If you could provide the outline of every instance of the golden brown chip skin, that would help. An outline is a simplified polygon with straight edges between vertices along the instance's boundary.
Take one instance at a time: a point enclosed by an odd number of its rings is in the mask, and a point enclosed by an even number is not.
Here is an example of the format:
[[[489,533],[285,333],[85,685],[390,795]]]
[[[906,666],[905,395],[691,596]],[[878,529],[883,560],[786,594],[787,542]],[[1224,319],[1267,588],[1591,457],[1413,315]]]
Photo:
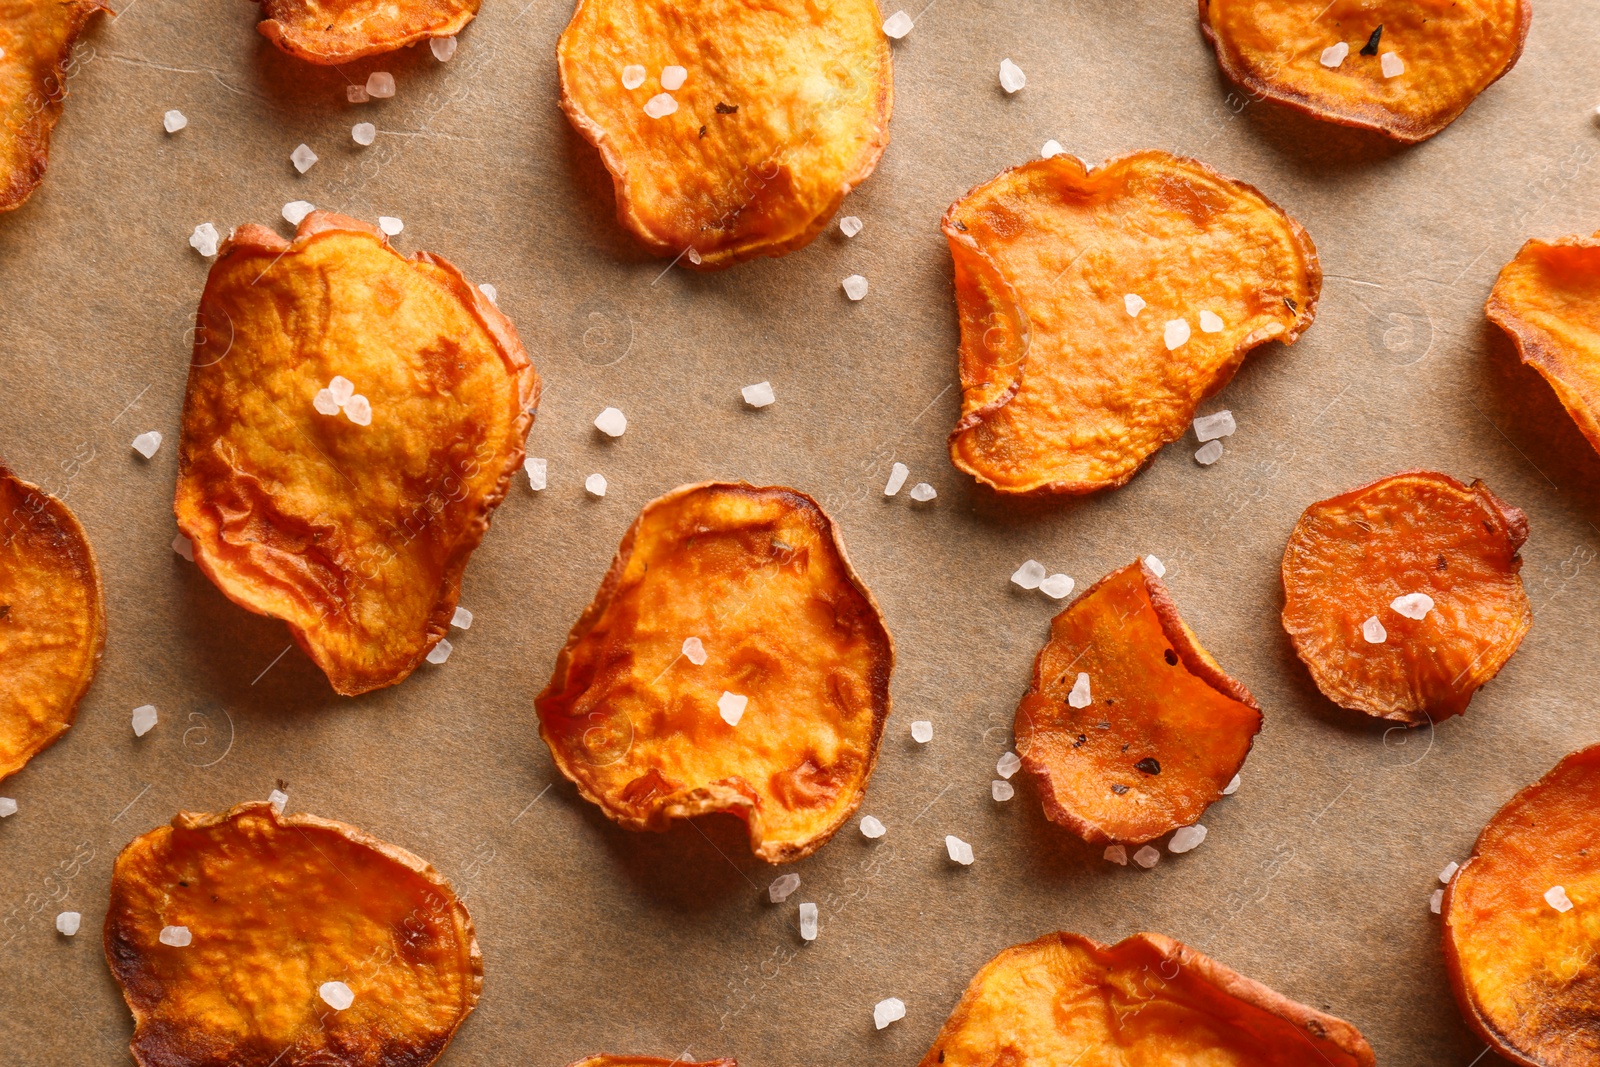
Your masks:
[[[315,64],[332,65],[395,50],[428,39],[454,36],[475,18],[481,0],[260,0],[263,17],[256,29],[285,53]]]
[[[24,203],[43,180],[47,167],[51,132],[60,118],[67,91],[73,48],[93,15],[112,10],[91,0],[6,0],[0,7],[0,213],[12,210]]]
[[[21,769],[32,757],[55,742],[75,721],[78,704],[95,676],[105,641],[104,593],[100,573],[85,531],[69,508],[61,501],[17,477],[0,462],[0,666],[0,781]]]
[[[578,620],[536,705],[541,733],[562,773],[615,822],[634,830],[665,830],[673,820],[722,811],[746,820],[753,853],[774,864],[803,858],[824,844],[857,808],[875,763],[889,709],[893,646],[876,602],[853,570],[833,522],[809,496],[788,488],[757,488],[744,483],[705,482],[679,487],[647,505],[627,533],[595,599]],[[749,700],[735,726],[726,721],[719,703],[729,694]],[[684,644],[697,637],[706,661],[696,666]]]
[[[1108,948],[1080,934],[1061,932],[1006,949],[977,972],[919,1067],[1065,1067],[1076,1062],[1101,1067],[1308,1067],[1375,1067],[1375,1054],[1352,1024],[1298,1003],[1162,934],[1137,933]]]
[[[482,960],[469,913],[443,877],[421,858],[345,824],[305,814],[282,815],[268,802],[250,802],[220,814],[180,813],[170,823],[135,838],[116,858],[104,931],[106,959],[136,1020],[131,1049],[141,1067],[258,1067],[294,1062],[342,1067],[426,1067],[436,1060],[478,1000],[483,982]],[[355,998],[348,1008],[336,1011],[320,994],[329,982],[343,982]],[[164,928],[185,929],[191,942],[180,947],[160,940]]]
[[[1320,120],[1379,132],[1408,145],[1432,137],[1461,115],[1475,98],[1517,64],[1533,14],[1528,0],[1230,0],[1199,0],[1199,22],[1225,76],[1255,97],[1269,99]],[[1322,61],[1328,49],[1341,45],[1348,51],[1342,60],[1331,67]],[[1391,78],[1384,69],[1385,56],[1392,53],[1403,69]]]
[[[1470,857],[1453,876],[1442,903],[1444,952],[1453,991],[1465,1020],[1501,1057],[1526,1067],[1591,1067],[1600,1061],[1600,984],[1596,984],[1600,954],[1600,848],[1600,748],[1597,744],[1571,754],[1537,782],[1522,790],[1494,815],[1477,839]],[[1571,907],[1561,912],[1546,896],[1559,886]]]
[[[618,221],[652,252],[701,271],[720,269],[753,257],[782,255],[809,243],[827,224],[847,193],[870,175],[888,142],[893,95],[891,54],[874,0],[839,0],[821,5],[804,0],[579,0],[557,48],[562,106],[572,124],[598,150],[613,179]],[[688,71],[682,87],[665,93],[660,75],[671,65]],[[676,110],[654,119],[643,108],[657,96],[672,102]],[[623,84],[623,68],[636,65],[647,71],[643,83],[631,90]]]
[[[404,680],[446,632],[458,599],[461,575],[521,461],[540,381],[509,319],[452,265],[429,252],[402,258],[373,226],[341,216],[315,211],[302,221],[292,245],[260,225],[243,226],[224,243],[203,294],[184,410],[175,508],[180,530],[193,541],[195,561],[228,597],[252,611],[281,618],[339,693],[351,696]],[[314,408],[315,398],[339,375],[371,404],[370,425],[357,425],[349,409],[326,416]]]
[[[1285,600],[1282,624],[1321,692],[1335,704],[1382,719],[1417,725],[1463,713],[1474,692],[1502,669],[1531,625],[1533,613],[1520,578],[1520,548],[1529,536],[1526,515],[1495,496],[1480,480],[1468,486],[1438,472],[1407,470],[1312,505],[1304,513],[1289,538],[1281,566]],[[1415,593],[1434,601],[1422,619],[1413,619],[1394,609],[1395,600]],[[1362,627],[1375,616],[1383,630],[1381,642],[1368,641]]]
[[[1271,339],[1290,344],[1312,323],[1322,280],[1316,249],[1301,226],[1253,188],[1193,160],[1145,150],[1092,169],[1064,154],[1011,168],[952,204],[942,220],[954,261],[960,332],[961,416],[949,439],[952,464],[1003,494],[1085,493],[1125,484],[1158,449],[1184,435],[1200,401],[1227,384],[1249,351]],[[1166,330],[1181,319],[1188,337],[1169,349]]]
[[[1050,637],[1036,659],[1032,684],[1017,710],[1014,727],[1018,755],[1038,785],[1046,816],[1089,842],[1141,843],[1195,822],[1238,773],[1263,723],[1254,697],[1218,665],[1178,615],[1176,605],[1159,577],[1140,560],[1110,573],[1077,598],[1052,621]],[[1086,674],[1090,704],[1074,708],[1068,697]]]

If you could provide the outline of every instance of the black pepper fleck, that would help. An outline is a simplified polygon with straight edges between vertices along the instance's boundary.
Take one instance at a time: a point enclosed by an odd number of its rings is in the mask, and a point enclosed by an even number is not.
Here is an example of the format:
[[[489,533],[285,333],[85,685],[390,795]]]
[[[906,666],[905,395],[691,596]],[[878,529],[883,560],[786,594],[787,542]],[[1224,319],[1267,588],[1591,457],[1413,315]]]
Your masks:
[[[1112,725],[1108,722],[1097,722],[1094,727],[1101,730],[1109,730]]]
[[[708,127],[704,125],[699,128],[699,138],[703,139],[706,135],[708,131]]]
[[[1110,787],[1114,793],[1118,795],[1123,795],[1128,791],[1129,787],[1123,784],[1114,784]]]
[[[1087,742],[1087,736],[1084,734],[1079,734],[1076,739],[1073,747],[1079,747]]]
[[[1382,24],[1379,24],[1370,36],[1366,45],[1361,49],[1360,54],[1364,56],[1374,56],[1378,54],[1383,28]]]
[[[0,605],[0,619],[4,619],[8,616],[12,606],[8,605]]]
[[[1446,558],[1442,553],[1437,558],[1437,569],[1441,571],[1447,570],[1448,566]]]
[[[737,113],[739,109],[737,105],[730,105],[719,101],[715,106],[716,113],[725,115]]]
[[[1298,313],[1298,308],[1296,302],[1292,299],[1288,297],[1284,297],[1284,302],[1291,312]]]
[[[1174,649],[1168,647],[1164,653],[1165,660],[1169,666],[1176,666],[1178,663],[1178,657]]]
[[[1159,763],[1154,757],[1146,757],[1135,763],[1134,767],[1142,773],[1153,776],[1161,774],[1161,768]]]

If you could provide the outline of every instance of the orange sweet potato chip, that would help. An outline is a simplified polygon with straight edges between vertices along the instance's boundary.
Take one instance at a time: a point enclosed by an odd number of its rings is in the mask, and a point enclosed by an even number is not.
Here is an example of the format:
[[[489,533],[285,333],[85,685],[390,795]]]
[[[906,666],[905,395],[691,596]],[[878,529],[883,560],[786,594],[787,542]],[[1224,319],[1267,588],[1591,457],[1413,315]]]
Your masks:
[[[1416,143],[1433,136],[1462,114],[1477,96],[1511,69],[1520,57],[1531,19],[1529,0],[1422,0],[1418,2],[1378,2],[1362,0],[1199,0],[1200,23],[1225,76],[1255,96],[1270,99],[1318,119],[1380,132],[1402,143]]]
[[[1252,694],[1222,670],[1183,621],[1162,581],[1140,560],[1105,576],[1053,619],[1049,639],[1036,659],[1032,684],[1016,712],[1014,728],[1018,755],[1038,784],[1046,816],[1090,842],[1144,842],[1196,821],[1239,771],[1263,720]]]
[[[1594,977],[1600,946],[1600,848],[1600,745],[1568,755],[1541,780],[1522,790],[1494,815],[1479,837],[1468,860],[1455,874],[1443,900],[1443,946],[1451,983],[1465,1020],[1500,1056],[1527,1067],[1590,1067],[1600,1060],[1600,996]]]
[[[105,616],[102,584],[96,561],[82,526],[64,503],[19,478],[0,463],[0,666],[0,780],[20,770],[33,756],[55,742],[73,724],[79,702],[94,678],[104,644]]]
[[[51,133],[62,111],[73,48],[91,17],[110,8],[88,0],[6,0],[0,7],[0,213],[14,209],[26,201],[45,175]]]
[[[1520,579],[1520,548],[1529,534],[1525,514],[1497,498],[1480,480],[1467,487],[1445,474],[1409,470],[1309,506],[1290,535],[1281,567],[1285,598],[1282,623],[1322,693],[1335,704],[1379,718],[1415,725],[1463,713],[1474,692],[1494,676],[1515,651],[1532,622],[1531,608]]]
[[[1501,271],[1486,306],[1486,316],[1512,336],[1522,360],[1545,377],[1592,446],[1600,452],[1600,232],[1591,237],[1568,237],[1549,242],[1530,239]]]
[[[482,985],[482,960],[469,913],[442,876],[418,856],[344,824],[308,815],[281,815],[267,802],[252,802],[220,814],[179,813],[170,823],[134,839],[116,858],[104,931],[106,959],[136,1020],[131,1049],[141,1067],[264,1067],[307,1063],[335,1067],[425,1067],[436,1060],[478,1000]]]
[[[1004,493],[1081,493],[1123,485],[1156,450],[1185,433],[1200,401],[1226,384],[1250,350],[1271,339],[1291,344],[1312,322],[1322,279],[1315,248],[1303,229],[1257,191],[1193,161],[1149,150],[1112,161],[1092,172],[1078,159],[1061,155],[1012,168],[953,203],[942,220],[954,261],[961,340],[962,414],[949,440],[953,464]]]
[[[434,254],[398,255],[373,226],[316,211],[302,221],[292,245],[262,226],[242,226],[224,245],[202,296],[184,411],[175,509],[180,529],[193,541],[195,561],[229,598],[253,611],[281,618],[340,694],[357,694],[403,680],[445,633],[458,598],[461,575],[522,458],[540,382],[511,323],[460,271]],[[351,395],[342,410],[328,394],[342,384]]]
[[[798,859],[820,848],[857,808],[876,760],[889,707],[893,647],[875,601],[852,569],[833,523],[810,497],[790,489],[708,482],[680,487],[648,504],[625,536],[598,594],[576,624],[536,705],[544,738],[560,770],[612,819],[631,830],[663,830],[676,819],[723,811],[746,820],[754,854],[772,863]]]
[[[848,192],[871,174],[886,145],[892,101],[891,55],[874,0],[838,0],[824,4],[793,0],[579,0],[557,49],[562,107],[579,133],[597,147],[614,183],[618,220],[653,252],[702,270],[719,269],[756,256],[784,254],[809,243],[831,218]],[[681,86],[668,72],[684,71]]]
[[[481,0],[259,0],[264,18],[257,26],[259,32],[287,54],[315,64],[332,65],[391,51],[428,39],[455,36],[477,15]]]
[[[1108,948],[1082,935],[1062,932],[1004,950],[976,974],[919,1067],[1247,1067],[1373,1067],[1375,1059],[1369,1044],[1352,1024],[1293,1001],[1160,933],[1137,933]]]

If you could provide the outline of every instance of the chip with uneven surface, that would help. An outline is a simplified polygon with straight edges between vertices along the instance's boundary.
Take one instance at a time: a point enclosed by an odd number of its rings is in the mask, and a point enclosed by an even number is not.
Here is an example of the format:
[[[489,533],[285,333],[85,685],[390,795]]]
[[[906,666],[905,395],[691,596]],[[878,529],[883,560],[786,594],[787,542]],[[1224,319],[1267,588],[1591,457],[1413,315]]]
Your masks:
[[[1199,0],[1200,25],[1227,77],[1257,98],[1267,98],[1317,119],[1377,131],[1405,144],[1431,138],[1462,114],[1480,93],[1510,70],[1520,57],[1531,19],[1530,0],[1213,0]]]
[[[698,270],[720,269],[753,257],[784,254],[807,244],[826,226],[848,192],[871,174],[887,143],[892,99],[892,66],[888,41],[879,29],[881,17],[873,0],[842,0],[822,5],[803,0],[684,0],[580,0],[557,48],[562,107],[575,128],[597,148],[613,179],[618,220],[652,252]]]
[[[1083,493],[1125,484],[1160,447],[1184,435],[1200,401],[1225,385],[1250,350],[1270,340],[1292,343],[1312,323],[1322,280],[1314,245],[1301,227],[1258,192],[1195,161],[1146,150],[1090,170],[1074,156],[1058,155],[1012,168],[953,203],[942,221],[954,261],[960,331],[961,417],[949,439],[953,465],[1002,493]]]
[[[285,53],[318,65],[332,65],[391,51],[431,38],[454,37],[476,16],[481,0],[260,0],[263,18],[256,29]]]
[[[1017,710],[1014,726],[1018,754],[1038,785],[1046,816],[1089,842],[1141,843],[1195,822],[1238,773],[1262,724],[1261,710],[1250,693],[1222,670],[1179,616],[1175,604],[1160,578],[1140,560],[1102,578],[1053,619],[1050,637],[1036,659],[1032,684]]]
[[[69,78],[73,75],[73,48],[92,16],[112,9],[88,0],[7,0],[0,4],[0,213],[12,210],[24,203],[43,180],[47,167],[51,133],[61,115]]]
[[[771,863],[805,857],[825,843],[856,810],[877,757],[889,708],[893,647],[878,606],[851,567],[833,522],[810,497],[791,489],[709,482],[680,487],[648,504],[625,536],[599,592],[573,628],[548,685],[536,700],[541,732],[562,772],[612,819],[631,830],[665,830],[673,820],[722,811],[745,820],[753,853]],[[704,660],[696,664],[682,650],[690,636],[700,638]]]
[[[919,1067],[1151,1067],[1308,1067],[1373,1067],[1376,1058],[1367,1042],[1352,1024],[1298,1003],[1168,937],[1153,933],[1137,933],[1109,947],[1078,934],[1061,932],[1003,950],[976,974]]]
[[[264,800],[240,805],[223,814],[185,813],[132,841],[116,859],[104,932],[106,959],[136,1020],[131,1049],[140,1067],[260,1067],[296,1063],[349,1067],[427,1066],[436,1060],[481,995],[483,968],[471,918],[445,879],[423,859],[344,824],[304,814],[281,815]]]
[[[1444,953],[1452,986],[1464,1019],[1501,1057],[1528,1067],[1591,1067],[1600,1061],[1600,991],[1595,983],[1600,946],[1600,830],[1600,745],[1569,754],[1539,781],[1522,790],[1492,817],[1447,889],[1442,908]]]
[[[104,644],[105,620],[103,588],[95,557],[82,526],[63,502],[19,478],[0,463],[0,666],[0,780],[14,773],[73,726],[79,702],[95,676]]]
[[[1517,553],[1529,534],[1525,513],[1497,498],[1480,480],[1468,487],[1445,474],[1408,470],[1309,506],[1291,534],[1281,563],[1285,602],[1281,622],[1322,694],[1339,706],[1412,726],[1462,713],[1476,690],[1496,674],[1515,651],[1532,622],[1531,608],[1519,575],[1522,561]]]
[[[202,295],[183,416],[175,510],[181,532],[193,542],[194,560],[228,597],[252,611],[283,619],[338,693],[354,696],[407,677],[446,633],[458,600],[461,575],[521,461],[540,382],[509,319],[452,265],[426,251],[402,258],[370,224],[314,211],[303,219],[292,244],[261,226],[243,226],[225,242]]]

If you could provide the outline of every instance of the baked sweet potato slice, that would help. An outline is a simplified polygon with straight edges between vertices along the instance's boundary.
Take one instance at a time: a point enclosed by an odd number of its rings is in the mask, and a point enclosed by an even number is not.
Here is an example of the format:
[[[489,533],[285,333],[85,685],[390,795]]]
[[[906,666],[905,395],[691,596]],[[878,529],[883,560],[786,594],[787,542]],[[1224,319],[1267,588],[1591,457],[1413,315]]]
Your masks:
[[[1108,948],[1082,935],[1062,932],[1006,949],[977,972],[919,1067],[1145,1067],[1308,1067],[1374,1067],[1375,1057],[1368,1043],[1352,1024],[1293,1001],[1160,933],[1137,933]]]
[[[416,855],[341,823],[304,814],[281,815],[267,802],[253,802],[220,814],[185,813],[130,842],[115,861],[104,931],[105,956],[137,1023],[130,1048],[140,1067],[260,1067],[297,1063],[344,1067],[425,1067],[436,1060],[478,1000],[482,986],[482,960],[469,913],[440,873]]]
[[[1443,898],[1443,948],[1452,987],[1465,1020],[1501,1057],[1527,1067],[1590,1067],[1600,1061],[1600,930],[1596,924],[1600,900],[1600,745],[1570,754],[1539,781],[1522,790],[1494,815],[1476,841],[1470,858],[1455,874]]]
[[[633,830],[665,830],[673,820],[723,811],[746,820],[753,853],[771,863],[796,860],[820,848],[856,810],[875,763],[890,702],[893,646],[877,605],[849,563],[835,526],[812,498],[791,489],[708,482],[679,487],[647,505],[627,533],[595,599],[578,620],[558,657],[552,678],[536,701],[541,733],[562,773],[613,820]]]
[[[73,48],[92,16],[111,9],[90,0],[5,0],[0,5],[0,212],[12,211],[26,201],[45,176],[51,134],[62,113]]]
[[[350,696],[404,680],[446,631],[458,598],[461,575],[521,461],[540,382],[510,321],[451,264],[427,252],[402,258],[372,225],[315,211],[304,219],[292,244],[259,225],[243,226],[225,242],[204,289],[183,417],[175,509],[180,530],[193,541],[195,561],[228,597],[252,611],[281,618],[338,692]],[[342,409],[328,398],[337,377],[355,394]]]
[[[953,465],[1002,493],[1084,493],[1125,484],[1155,451],[1187,431],[1199,401],[1226,385],[1248,352],[1268,340],[1292,343],[1312,323],[1322,278],[1315,249],[1305,230],[1253,188],[1220,175],[1202,163],[1146,150],[1090,170],[1079,159],[1061,155],[1009,169],[952,204],[942,222],[954,261],[960,329],[961,417],[949,439]]]
[[[1406,0],[1199,0],[1200,24],[1224,74],[1243,89],[1320,120],[1377,131],[1403,143],[1416,143],[1435,135],[1462,114],[1480,93],[1510,70],[1520,57],[1531,19],[1530,0]]]
[[[1104,576],[1052,620],[1050,637],[1036,659],[1032,683],[1017,710],[1014,727],[1018,755],[1037,783],[1047,817],[1089,842],[1140,843],[1196,821],[1239,771],[1262,724],[1261,710],[1249,692],[1222,670],[1183,621],[1162,581],[1140,560]]]
[[[1463,713],[1474,692],[1496,674],[1515,651],[1532,622],[1531,607],[1521,582],[1519,550],[1529,533],[1525,514],[1496,497],[1480,480],[1468,487],[1445,474],[1408,470],[1309,506],[1292,532],[1281,564],[1284,593],[1283,626],[1323,695],[1342,707],[1413,726]]]
[[[55,742],[75,721],[78,704],[95,676],[104,645],[105,619],[103,587],[94,554],[81,524],[63,502],[19,478],[0,463],[0,781],[22,768],[32,757]]]
[[[779,256],[808,244],[827,223],[849,191],[871,174],[887,143],[893,93],[891,53],[874,0],[836,0],[822,5],[803,0],[580,0],[557,46],[562,108],[577,131],[597,148],[613,179],[618,221],[652,252],[698,270],[720,269],[757,256]],[[684,72],[681,84],[666,71]]]
[[[456,35],[477,15],[481,0],[260,0],[263,17],[257,30],[287,54],[318,65],[332,65],[391,51],[425,40]]]
[[[1600,232],[1590,237],[1564,237],[1551,242],[1530,239],[1501,271],[1486,305],[1486,316],[1510,335],[1522,360],[1544,376],[1591,445],[1600,452]]]

